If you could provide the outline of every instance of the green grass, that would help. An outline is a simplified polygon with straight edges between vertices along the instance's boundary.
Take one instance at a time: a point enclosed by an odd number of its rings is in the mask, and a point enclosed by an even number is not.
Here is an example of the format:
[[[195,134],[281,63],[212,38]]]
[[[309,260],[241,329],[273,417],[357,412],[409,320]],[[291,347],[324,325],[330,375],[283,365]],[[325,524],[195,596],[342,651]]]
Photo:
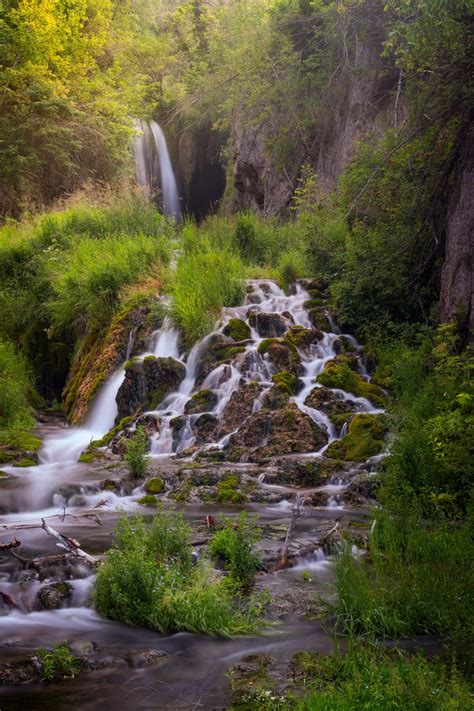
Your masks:
[[[126,440],[124,458],[128,465],[131,475],[137,478],[143,478],[146,476],[150,462],[150,458],[147,454],[149,446],[149,439],[143,427],[139,426],[131,438]],[[147,492],[150,493],[157,493],[155,492]]]
[[[77,661],[71,653],[67,642],[55,644],[52,650],[48,650],[44,648],[38,649],[38,656],[42,665],[44,678],[48,680],[73,678],[79,672],[79,666]]]
[[[473,639],[474,602],[472,593],[474,588],[474,546],[472,539],[470,522],[455,524],[444,521],[427,521],[411,512],[408,504],[397,514],[389,513],[377,514],[375,530],[369,544],[368,559],[355,559],[347,549],[336,565],[339,600],[337,611],[344,630],[354,634],[395,637],[416,634],[431,633],[450,639],[462,655],[465,643]]]
[[[183,630],[228,636],[253,632],[261,628],[264,600],[262,596],[242,597],[231,579],[219,578],[204,560],[193,567],[189,537],[190,529],[179,514],[172,511],[165,512],[161,507],[148,529],[141,518],[122,518],[117,529],[117,543],[107,554],[105,564],[98,569],[95,597],[98,611],[105,616],[129,624],[148,627],[161,632],[174,632]]]
[[[231,519],[227,519],[222,527],[215,532],[209,544],[211,557],[216,561],[221,563],[241,588],[248,589],[252,585],[259,563],[259,559],[255,551],[255,545],[259,537],[255,522],[247,513],[241,512],[235,521]]]

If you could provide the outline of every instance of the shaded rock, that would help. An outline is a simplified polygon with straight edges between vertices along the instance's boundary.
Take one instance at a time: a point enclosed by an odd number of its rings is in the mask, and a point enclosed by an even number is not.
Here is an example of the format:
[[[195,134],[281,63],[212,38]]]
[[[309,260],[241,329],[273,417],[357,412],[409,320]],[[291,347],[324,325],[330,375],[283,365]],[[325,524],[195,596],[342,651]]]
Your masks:
[[[222,421],[218,436],[222,437],[238,428],[243,422],[247,418],[252,414],[255,401],[262,391],[262,386],[256,382],[251,382],[245,384],[233,393],[222,415]]]
[[[236,348],[234,340],[227,336],[218,333],[210,336],[206,342],[206,346],[200,356],[196,368],[196,386],[200,386],[208,375],[221,363],[225,361],[228,354],[225,349],[228,347],[232,348]]]
[[[232,435],[228,448],[229,456],[241,459],[243,455],[250,461],[260,461],[266,458],[278,455],[300,452],[311,452],[319,449],[327,442],[327,433],[320,428],[306,415],[300,411],[294,403],[288,403],[284,408],[274,411],[263,410],[253,414],[245,421],[237,433]]]
[[[355,493],[366,499],[375,499],[376,497],[377,491],[380,485],[380,477],[376,475],[371,475],[366,473],[362,473],[355,476],[351,481],[346,491],[348,493]]]
[[[310,320],[315,329],[327,332],[331,332],[332,330],[331,323],[329,319],[325,308],[321,306],[319,300],[311,299],[306,301],[304,305],[307,311]]]
[[[168,659],[168,654],[160,650],[147,650],[149,651],[136,652],[132,652],[129,657],[130,664],[133,668],[140,669],[163,664]]]
[[[283,335],[287,329],[287,323],[284,317],[276,313],[265,313],[252,311],[249,315],[249,323],[257,332],[262,338],[277,338]]]
[[[287,332],[284,340],[305,351],[309,351],[310,347],[314,344],[323,339],[323,331],[316,329],[308,329],[301,326],[292,326]]]
[[[40,589],[37,595],[39,602],[44,609],[51,610],[58,609],[67,600],[71,597],[73,589],[71,585],[66,582],[55,582]]]
[[[197,418],[193,425],[193,430],[196,436],[197,443],[200,444],[216,440],[219,438],[214,436],[219,424],[219,420],[216,416],[209,413],[204,413]]]
[[[378,386],[367,381],[354,371],[352,357],[347,356],[338,356],[333,360],[327,363],[323,372],[318,376],[317,381],[328,388],[334,388],[343,390],[356,396],[366,398],[375,405],[385,406],[386,399],[382,389]]]
[[[206,412],[210,412],[216,405],[218,401],[218,396],[216,392],[207,389],[205,390],[201,390],[193,394],[190,400],[185,404],[185,414],[196,414]]]
[[[275,462],[275,467],[270,470],[267,476],[268,481],[275,484],[306,487],[315,487],[325,485],[341,468],[341,464],[335,460],[324,458],[318,458],[309,460],[282,459]]]
[[[129,361],[125,366],[125,378],[116,397],[118,408],[118,420],[131,415],[144,408],[149,409],[155,409],[165,396],[177,389],[184,378],[186,371],[183,364],[170,357],[157,358],[153,356],[148,356],[143,361],[135,360]]]

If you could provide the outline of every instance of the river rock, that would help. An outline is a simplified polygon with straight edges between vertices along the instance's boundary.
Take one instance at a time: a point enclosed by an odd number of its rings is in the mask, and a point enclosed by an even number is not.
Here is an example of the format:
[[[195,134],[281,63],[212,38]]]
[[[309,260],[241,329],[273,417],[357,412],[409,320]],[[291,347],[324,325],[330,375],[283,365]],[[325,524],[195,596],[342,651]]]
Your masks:
[[[212,411],[218,401],[218,394],[212,390],[207,389],[205,390],[201,390],[193,394],[190,400],[186,404],[184,410],[185,414],[197,414]]]
[[[125,378],[116,397],[118,408],[117,422],[124,417],[132,415],[143,408],[152,409],[156,408],[166,395],[178,389],[179,385],[185,377],[186,371],[183,364],[170,357],[160,357],[148,356],[142,361],[136,359],[128,362],[125,366]]]
[[[256,330],[260,337],[265,338],[277,338],[283,336],[288,327],[287,323],[284,317],[276,313],[269,313],[252,311],[249,315],[249,324]]]
[[[267,354],[270,361],[277,371],[286,371],[299,376],[302,372],[302,368],[299,354],[295,346],[289,342],[279,339],[270,338],[263,341],[259,344],[258,351],[261,355]]]
[[[62,606],[63,603],[71,597],[73,590],[72,586],[69,583],[65,582],[58,582],[47,585],[41,588],[38,593],[37,596],[42,608],[49,610],[57,609]]]
[[[236,342],[243,341],[250,338],[251,334],[251,330],[249,326],[242,320],[237,318],[232,318],[226,325],[223,330],[223,334],[231,338]]]

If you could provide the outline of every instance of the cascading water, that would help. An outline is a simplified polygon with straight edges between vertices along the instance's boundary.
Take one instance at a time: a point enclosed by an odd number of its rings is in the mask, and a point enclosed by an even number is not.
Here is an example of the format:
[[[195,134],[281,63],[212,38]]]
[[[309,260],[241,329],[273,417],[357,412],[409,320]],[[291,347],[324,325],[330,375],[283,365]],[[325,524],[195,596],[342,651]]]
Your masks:
[[[148,122],[138,121],[137,128],[140,132],[134,140],[134,150],[137,181],[139,185],[155,190],[158,186],[161,190],[163,213],[174,218],[178,223],[181,219],[181,209],[177,184],[170,157],[165,136],[161,128],[154,120]]]

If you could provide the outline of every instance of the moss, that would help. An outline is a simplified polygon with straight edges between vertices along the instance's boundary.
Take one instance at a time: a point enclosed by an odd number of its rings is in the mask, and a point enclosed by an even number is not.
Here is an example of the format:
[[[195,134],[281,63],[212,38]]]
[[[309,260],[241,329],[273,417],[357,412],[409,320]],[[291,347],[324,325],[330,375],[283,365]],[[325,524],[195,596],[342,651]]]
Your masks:
[[[322,306],[314,304],[316,300],[311,299],[304,304],[311,322],[315,328],[327,332],[332,330],[330,322],[324,308]]]
[[[86,463],[86,464],[94,462],[97,458],[97,453],[93,451],[86,451],[81,454],[78,460],[81,463]]]
[[[245,348],[242,346],[226,346],[224,347],[216,348],[215,353],[217,360],[221,362],[233,360],[236,356],[245,351]]]
[[[261,341],[258,347],[258,352],[261,356],[269,352],[270,346],[275,343],[279,343],[280,341],[279,339],[275,338],[269,338]]]
[[[323,371],[318,377],[317,381],[326,387],[340,389],[353,394],[358,397],[363,397],[369,400],[375,405],[384,406],[386,403],[386,398],[381,388],[374,384],[366,381],[357,373],[352,368],[347,360],[341,361],[341,358],[347,359],[350,356],[343,356],[328,363]]]
[[[217,499],[219,503],[243,503],[246,499],[245,494],[239,490],[240,478],[238,474],[230,473],[225,473],[217,485]]]
[[[190,400],[186,403],[185,410],[185,414],[196,414],[211,411],[217,402],[217,395],[212,390],[204,389],[193,394]]]
[[[242,320],[237,318],[232,318],[226,325],[223,330],[224,335],[229,337],[238,342],[243,341],[251,337],[251,330],[249,326]]]
[[[9,478],[10,475],[6,472],[2,470],[0,470],[0,478]]]
[[[342,440],[336,441],[331,443],[326,452],[328,456],[338,459],[361,462],[381,452],[383,448],[384,444],[385,435],[387,431],[387,418],[383,415],[358,414],[354,416],[350,424],[348,433]]]
[[[172,499],[177,502],[186,502],[188,499],[191,492],[191,482],[185,482],[180,488],[170,493],[169,496]]]
[[[258,347],[258,352],[262,355],[267,354],[278,371],[298,372],[301,362],[297,349],[293,344],[283,339],[269,338],[262,341]]]
[[[281,371],[272,376],[272,379],[275,384],[276,388],[280,391],[290,396],[295,395],[297,388],[298,382],[298,378],[293,374],[287,371]]]
[[[158,501],[155,495],[144,495],[139,499],[137,503],[143,506],[146,506],[151,507],[156,506]]]
[[[41,439],[34,435],[28,432],[16,432],[11,441],[13,447],[20,451],[37,452],[40,448],[42,444]]]
[[[316,329],[308,329],[301,326],[291,326],[288,330],[284,337],[284,341],[298,348],[304,348],[309,346],[313,343],[323,338],[323,331]]]
[[[145,484],[145,491],[149,494],[153,494],[153,495],[162,493],[164,489],[164,481],[159,477],[155,477],[148,480]]]
[[[330,416],[331,421],[336,427],[341,428],[347,423],[354,417],[354,413],[351,411],[347,411],[342,413],[332,414]]]
[[[15,462],[14,466],[19,467],[28,467],[37,466],[38,462],[34,459],[28,457],[24,457],[19,460]]]
[[[88,449],[90,450],[106,446],[129,424],[133,421],[133,417],[123,417],[117,425],[108,432],[99,440],[95,440],[91,442]]]

